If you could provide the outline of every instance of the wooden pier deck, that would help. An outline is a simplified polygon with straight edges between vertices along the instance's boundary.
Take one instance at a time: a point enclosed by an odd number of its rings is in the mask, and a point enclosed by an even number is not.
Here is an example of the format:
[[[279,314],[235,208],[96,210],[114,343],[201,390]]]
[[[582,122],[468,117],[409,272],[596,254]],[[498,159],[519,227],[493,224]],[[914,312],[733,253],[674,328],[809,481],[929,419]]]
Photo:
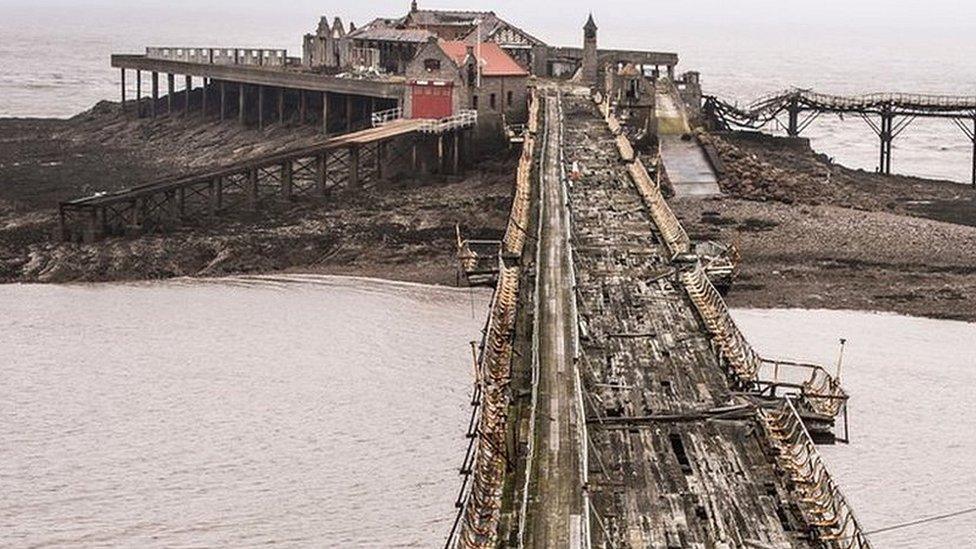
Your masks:
[[[683,287],[674,275],[670,252],[663,242],[617,152],[613,135],[588,100],[570,97],[566,106],[566,164],[578,163],[582,177],[570,184],[574,255],[577,274],[583,372],[592,452],[589,487],[594,509],[593,545],[604,547],[684,547],[730,546],[813,547],[805,538],[802,516],[768,456],[771,450],[747,401],[737,398]]]

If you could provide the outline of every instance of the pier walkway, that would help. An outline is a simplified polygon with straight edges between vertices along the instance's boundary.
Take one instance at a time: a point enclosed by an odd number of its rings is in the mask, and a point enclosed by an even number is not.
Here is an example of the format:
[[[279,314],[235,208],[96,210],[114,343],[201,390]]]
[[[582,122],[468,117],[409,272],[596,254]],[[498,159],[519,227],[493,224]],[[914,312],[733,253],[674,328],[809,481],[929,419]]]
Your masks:
[[[677,196],[711,196],[721,194],[716,175],[700,144],[690,136],[691,132],[687,117],[674,86],[669,84],[657,87],[655,106],[658,127],[661,158],[667,172],[668,180]]]
[[[525,545],[529,547],[580,547],[582,520],[579,428],[582,420],[578,406],[576,384],[577,378],[572,320],[574,316],[573,281],[568,247],[569,217],[563,183],[561,155],[561,118],[559,101],[551,100],[546,103],[546,116],[541,186],[541,219],[538,269],[540,273],[538,285],[539,315],[536,325],[539,332],[537,355],[534,359],[538,372],[534,431],[538,441],[543,441],[533,461],[533,470],[529,476],[535,488],[528,506],[531,527],[526,536]]]
[[[816,449],[814,438],[830,441],[836,417],[846,417],[847,394],[821,366],[769,360],[758,355],[738,329],[653,176],[634,154],[611,107],[568,88],[547,88],[539,122],[529,131],[519,170],[511,221],[499,256],[499,276],[480,358],[470,447],[461,470],[466,479],[458,500],[458,521],[447,547],[641,547],[870,548],[870,544]],[[529,168],[533,166],[531,184],[538,185],[537,220],[528,227]],[[532,352],[515,352],[527,346],[512,318],[532,319]],[[529,235],[538,235],[534,260],[522,249]],[[518,411],[528,404],[532,418]],[[523,383],[531,377],[531,392]]]

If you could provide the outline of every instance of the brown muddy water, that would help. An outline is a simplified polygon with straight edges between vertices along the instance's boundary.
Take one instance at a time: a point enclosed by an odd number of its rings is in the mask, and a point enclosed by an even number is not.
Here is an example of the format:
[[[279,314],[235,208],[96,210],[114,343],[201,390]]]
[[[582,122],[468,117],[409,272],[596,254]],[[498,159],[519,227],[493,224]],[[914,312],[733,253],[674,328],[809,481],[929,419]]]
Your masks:
[[[427,547],[440,541],[450,529],[472,384],[469,340],[479,338],[489,297],[486,293],[338,278],[294,277],[128,285],[56,286],[0,286],[0,418],[0,547],[251,547],[272,544],[289,547]]]
[[[469,341],[480,337],[489,293],[343,278],[291,276],[155,283],[60,286],[0,285],[0,547],[249,547],[272,544],[288,547],[428,547],[440,544],[451,523],[471,385]],[[842,377],[852,396],[851,445],[823,448],[827,460],[868,530],[976,506],[976,398],[976,325],[854,312],[744,310],[735,313],[745,332],[766,355],[834,363],[840,336],[849,340]],[[970,516],[872,535],[876,547],[976,547],[976,516]]]
[[[841,337],[848,340],[841,372],[842,382],[850,394],[850,444],[820,449],[866,530],[871,531],[976,507],[976,324],[860,312],[792,310],[778,311],[743,310],[733,313],[741,328],[761,353],[770,357],[808,360],[835,366]],[[870,535],[875,548],[976,548],[976,512],[955,518]]]

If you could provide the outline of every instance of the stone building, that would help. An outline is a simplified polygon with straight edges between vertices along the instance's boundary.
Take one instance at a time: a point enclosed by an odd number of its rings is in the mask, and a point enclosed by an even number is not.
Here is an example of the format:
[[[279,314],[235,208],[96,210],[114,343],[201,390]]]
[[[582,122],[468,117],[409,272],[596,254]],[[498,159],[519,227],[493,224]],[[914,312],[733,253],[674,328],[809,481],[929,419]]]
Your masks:
[[[587,21],[584,26],[583,58],[582,61],[582,80],[588,84],[593,85],[597,84],[598,72],[597,35],[598,28],[593,18],[592,14],[590,14]]]
[[[527,111],[527,80],[530,73],[521,66],[496,43],[470,44],[461,40],[446,41],[431,37],[407,66],[405,75],[409,89],[406,94],[405,110],[413,118],[442,118],[466,109],[477,110],[481,119],[502,121],[510,123],[524,121]]]

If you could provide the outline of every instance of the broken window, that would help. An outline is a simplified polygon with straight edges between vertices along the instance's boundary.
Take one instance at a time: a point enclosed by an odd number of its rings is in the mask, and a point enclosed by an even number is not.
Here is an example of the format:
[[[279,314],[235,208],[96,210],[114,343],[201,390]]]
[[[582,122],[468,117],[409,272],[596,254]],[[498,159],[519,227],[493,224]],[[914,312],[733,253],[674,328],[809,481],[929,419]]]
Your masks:
[[[439,59],[430,58],[424,60],[424,67],[426,71],[430,72],[435,71],[439,71],[441,68],[441,63]]]
[[[497,94],[494,93],[490,94],[490,108],[494,110],[496,109],[496,95]]]

